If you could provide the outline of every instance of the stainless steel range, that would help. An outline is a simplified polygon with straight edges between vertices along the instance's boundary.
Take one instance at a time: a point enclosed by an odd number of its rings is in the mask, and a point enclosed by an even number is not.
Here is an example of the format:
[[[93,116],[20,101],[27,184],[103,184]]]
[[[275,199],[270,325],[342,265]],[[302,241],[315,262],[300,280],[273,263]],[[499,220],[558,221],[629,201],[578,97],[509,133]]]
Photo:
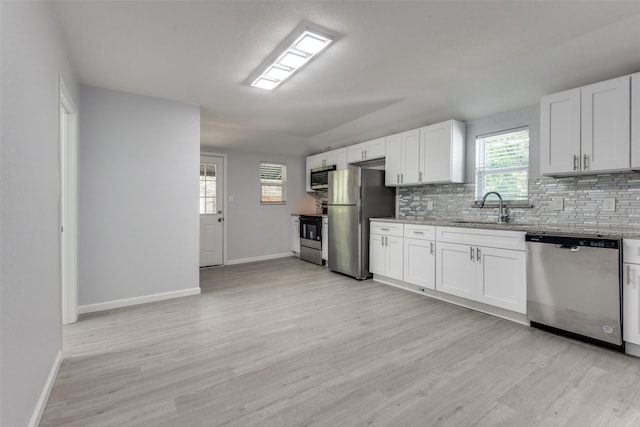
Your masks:
[[[320,265],[324,265],[324,261],[322,258],[322,216],[306,215],[300,215],[300,259]]]
[[[528,233],[526,237],[527,263],[527,314],[532,326],[580,339],[620,351],[624,351],[624,344],[622,340],[621,303],[621,240],[612,238],[538,234]]]

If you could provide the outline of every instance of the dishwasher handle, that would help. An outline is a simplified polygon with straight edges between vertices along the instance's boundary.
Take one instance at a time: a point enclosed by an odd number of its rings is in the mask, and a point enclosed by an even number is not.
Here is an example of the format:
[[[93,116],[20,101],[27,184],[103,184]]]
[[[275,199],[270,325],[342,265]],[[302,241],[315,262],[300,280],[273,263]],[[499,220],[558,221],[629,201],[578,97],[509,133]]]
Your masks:
[[[572,252],[576,252],[580,250],[580,248],[581,247],[572,245],[564,244],[558,244],[554,247],[561,249],[568,249]]]

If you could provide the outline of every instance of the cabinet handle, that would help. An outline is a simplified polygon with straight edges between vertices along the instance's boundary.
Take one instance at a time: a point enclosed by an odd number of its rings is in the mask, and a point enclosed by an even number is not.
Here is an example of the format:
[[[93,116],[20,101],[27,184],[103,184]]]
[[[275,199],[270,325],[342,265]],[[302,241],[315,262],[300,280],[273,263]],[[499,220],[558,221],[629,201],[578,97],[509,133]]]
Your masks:
[[[424,235],[424,232],[415,230],[412,231],[413,234]]]
[[[419,175],[419,182],[422,182],[422,173],[420,170]]]
[[[433,254],[434,252],[434,243],[432,242],[430,242],[430,254]]]
[[[385,231],[389,231],[389,228],[380,228],[380,230]]]
[[[585,153],[584,157],[583,166],[584,166],[584,170],[588,170],[589,168],[589,155],[586,155]]]
[[[381,246],[384,247],[384,236],[381,236]]]
[[[364,150],[364,157],[366,160],[367,156],[367,150]]]
[[[476,261],[480,262],[481,260],[481,252],[479,248],[476,248]]]
[[[627,270],[627,278],[626,282],[629,286],[631,283],[631,271],[630,264],[627,264],[626,268]]]
[[[388,246],[388,237],[387,236],[383,237],[385,238],[385,246]]]
[[[577,155],[573,155],[573,170],[576,171],[578,170],[578,157]]]
[[[400,174],[397,174],[397,176],[396,183],[400,183]]]
[[[364,159],[364,150],[362,150],[361,153],[361,159]]]
[[[401,173],[400,175],[401,179],[401,183],[403,183],[404,179],[403,178],[403,174]]]
[[[474,251],[473,247],[470,247],[470,260],[473,261],[474,261]]]

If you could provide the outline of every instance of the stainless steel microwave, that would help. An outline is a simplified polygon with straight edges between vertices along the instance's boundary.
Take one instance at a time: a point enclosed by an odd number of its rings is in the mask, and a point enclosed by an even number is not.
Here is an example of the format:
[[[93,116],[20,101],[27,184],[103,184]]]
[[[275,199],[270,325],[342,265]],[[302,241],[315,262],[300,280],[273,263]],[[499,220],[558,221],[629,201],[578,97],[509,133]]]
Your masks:
[[[319,190],[328,189],[328,175],[330,171],[336,170],[336,165],[330,165],[311,169],[310,174],[310,188],[314,190]]]

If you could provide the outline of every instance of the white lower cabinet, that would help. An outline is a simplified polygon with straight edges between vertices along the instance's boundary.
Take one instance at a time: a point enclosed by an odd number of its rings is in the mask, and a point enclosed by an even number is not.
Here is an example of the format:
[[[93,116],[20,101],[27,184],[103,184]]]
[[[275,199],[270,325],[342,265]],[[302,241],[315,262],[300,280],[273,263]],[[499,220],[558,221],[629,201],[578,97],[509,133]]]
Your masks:
[[[410,238],[404,238],[404,281],[428,289],[435,289],[435,242]]]
[[[328,260],[328,247],[329,243],[328,228],[328,219],[327,217],[323,217],[322,222],[321,236],[322,240],[322,259],[326,261]]]
[[[469,299],[474,299],[475,295],[475,264],[470,258],[475,255],[471,254],[472,247],[466,245],[443,242],[438,242],[438,247],[436,271],[436,289],[441,292]]]
[[[438,227],[436,278],[436,290],[442,292],[522,314],[526,314],[526,258],[524,248],[524,233],[498,230],[488,230]],[[478,245],[478,242],[493,243],[495,247]],[[440,241],[443,237],[460,243]]]
[[[290,231],[291,235],[291,249],[293,253],[297,256],[299,256],[300,248],[300,233],[299,216],[291,216],[291,227]]]
[[[403,280],[403,224],[392,224],[371,222],[370,231],[370,271],[375,274],[398,280]]]
[[[526,313],[526,259],[525,252],[520,251],[492,248],[476,247],[476,300],[483,303],[520,313]]]
[[[633,240],[623,239],[623,255],[624,259],[623,270],[623,284],[622,288],[623,294],[623,338],[625,342],[633,344],[631,346],[627,345],[627,351],[637,356],[640,356],[640,240]],[[632,346],[638,346],[634,351],[629,351]]]
[[[436,257],[435,232],[435,226],[422,225],[416,224],[404,224],[404,269],[403,273],[405,282],[417,286],[417,290],[424,292],[424,289],[435,289],[435,261]]]

